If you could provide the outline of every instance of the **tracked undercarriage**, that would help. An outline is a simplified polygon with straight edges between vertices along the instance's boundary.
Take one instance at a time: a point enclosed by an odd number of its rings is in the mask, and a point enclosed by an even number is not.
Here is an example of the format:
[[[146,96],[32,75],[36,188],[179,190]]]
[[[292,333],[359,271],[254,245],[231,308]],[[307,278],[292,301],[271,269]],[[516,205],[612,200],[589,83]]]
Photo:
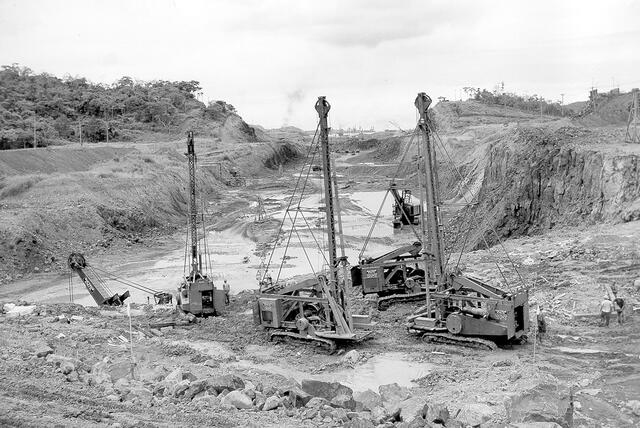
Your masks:
[[[456,268],[451,272],[447,272],[447,260],[444,253],[444,243],[440,207],[435,146],[431,139],[431,133],[435,131],[428,114],[431,99],[424,93],[418,93],[415,103],[420,118],[416,128],[416,134],[420,141],[419,150],[421,161],[419,165],[421,189],[421,198],[425,207],[422,212],[422,260],[424,264],[424,283],[429,285],[425,291],[426,304],[409,317],[407,327],[409,331],[433,342],[460,345],[486,349],[495,349],[495,341],[503,342],[521,340],[526,337],[529,325],[528,290],[524,287],[508,289],[493,286],[479,279],[463,274]],[[440,141],[443,151],[445,146]]]
[[[328,267],[319,274],[314,274],[280,283],[272,284],[267,265],[263,277],[260,282],[260,293],[254,307],[254,322],[268,329],[270,339],[285,338],[315,342],[327,347],[332,352],[340,341],[357,342],[370,336],[372,332],[359,329],[371,323],[368,316],[351,315],[345,289],[345,281],[349,270],[343,246],[341,258],[337,254],[336,232],[341,237],[341,228],[336,178],[332,171],[328,135],[328,124],[327,119],[330,106],[324,97],[319,97],[315,107],[319,117],[319,143],[322,160],[327,241],[328,257],[323,256]],[[294,230],[299,240],[300,237],[294,221],[299,216],[304,217],[300,206],[307,183],[300,190],[297,207],[289,206],[285,212],[293,220],[283,259]],[[313,164],[312,158],[307,166],[307,171],[302,171],[299,177],[307,179]],[[295,189],[291,201],[297,198]],[[309,153],[313,152],[315,137]],[[309,231],[314,240],[317,245],[313,231]]]

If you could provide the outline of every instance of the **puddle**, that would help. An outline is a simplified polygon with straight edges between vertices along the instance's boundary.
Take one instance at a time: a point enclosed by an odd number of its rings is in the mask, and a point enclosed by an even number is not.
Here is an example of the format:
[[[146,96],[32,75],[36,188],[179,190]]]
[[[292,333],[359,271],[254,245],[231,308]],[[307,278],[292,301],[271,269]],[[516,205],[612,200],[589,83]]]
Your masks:
[[[365,363],[354,368],[348,368],[329,373],[310,374],[288,367],[284,367],[274,364],[266,363],[257,365],[249,360],[241,360],[233,364],[238,367],[257,369],[281,375],[288,378],[292,378],[300,382],[304,379],[311,379],[332,382],[339,382],[351,388],[355,391],[363,391],[369,389],[378,391],[378,386],[393,383],[397,383],[402,386],[409,387],[417,386],[412,380],[428,375],[434,367],[431,363],[418,363],[407,360],[406,356],[400,353],[386,353],[371,358]]]

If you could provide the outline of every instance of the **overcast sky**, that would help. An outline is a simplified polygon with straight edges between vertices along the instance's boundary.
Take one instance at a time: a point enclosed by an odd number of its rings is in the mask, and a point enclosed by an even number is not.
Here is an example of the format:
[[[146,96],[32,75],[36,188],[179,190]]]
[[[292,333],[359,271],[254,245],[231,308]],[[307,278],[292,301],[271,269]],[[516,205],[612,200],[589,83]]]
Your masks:
[[[418,91],[451,99],[461,97],[463,86],[491,88],[504,80],[505,90],[559,100],[563,92],[565,103],[586,99],[591,84],[608,91],[614,83],[625,90],[640,84],[640,1],[526,1],[278,0],[154,0],[140,1],[0,0],[0,65],[18,63],[39,72],[86,77],[93,82],[111,83],[125,75],[144,80],[198,80],[203,88],[204,101],[221,99],[233,104],[247,122],[272,128],[286,124],[308,129],[315,128],[317,118],[313,106],[318,95],[326,95],[332,106],[331,125],[391,128],[390,120],[408,128],[415,122],[413,100]]]

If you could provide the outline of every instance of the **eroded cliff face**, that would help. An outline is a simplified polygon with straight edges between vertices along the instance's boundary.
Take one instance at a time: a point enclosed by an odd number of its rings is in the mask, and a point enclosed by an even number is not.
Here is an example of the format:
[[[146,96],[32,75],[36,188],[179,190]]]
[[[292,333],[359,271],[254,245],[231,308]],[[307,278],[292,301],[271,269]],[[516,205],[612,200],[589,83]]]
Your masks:
[[[617,223],[640,219],[640,157],[637,153],[621,150],[602,150],[584,143],[589,136],[580,132],[580,143],[576,140],[577,132],[574,128],[562,128],[552,132],[539,129],[524,129],[516,131],[512,140],[497,143],[490,147],[484,173],[484,180],[478,196],[477,214],[487,219],[484,235],[490,245],[497,240],[497,236],[504,237],[533,233],[563,225],[574,225],[607,222]],[[477,235],[476,246],[482,246],[482,235]],[[490,231],[492,225],[496,232]]]

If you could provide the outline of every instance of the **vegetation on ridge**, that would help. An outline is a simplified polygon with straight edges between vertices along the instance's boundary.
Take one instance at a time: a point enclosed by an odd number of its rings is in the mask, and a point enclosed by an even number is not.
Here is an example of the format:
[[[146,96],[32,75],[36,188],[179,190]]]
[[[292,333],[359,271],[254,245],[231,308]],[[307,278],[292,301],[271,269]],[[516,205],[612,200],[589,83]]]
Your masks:
[[[126,76],[109,85],[91,83],[86,78],[67,76],[60,78],[46,73],[36,74],[29,68],[15,64],[2,66],[0,73],[0,149],[9,149],[33,146],[34,127],[38,146],[47,145],[59,140],[80,140],[80,130],[84,141],[103,141],[108,139],[131,140],[136,131],[149,131],[172,132],[182,130],[180,126],[190,119],[220,122],[235,113],[235,107],[222,101],[213,101],[207,106],[195,98],[201,89],[198,81],[138,81]]]

